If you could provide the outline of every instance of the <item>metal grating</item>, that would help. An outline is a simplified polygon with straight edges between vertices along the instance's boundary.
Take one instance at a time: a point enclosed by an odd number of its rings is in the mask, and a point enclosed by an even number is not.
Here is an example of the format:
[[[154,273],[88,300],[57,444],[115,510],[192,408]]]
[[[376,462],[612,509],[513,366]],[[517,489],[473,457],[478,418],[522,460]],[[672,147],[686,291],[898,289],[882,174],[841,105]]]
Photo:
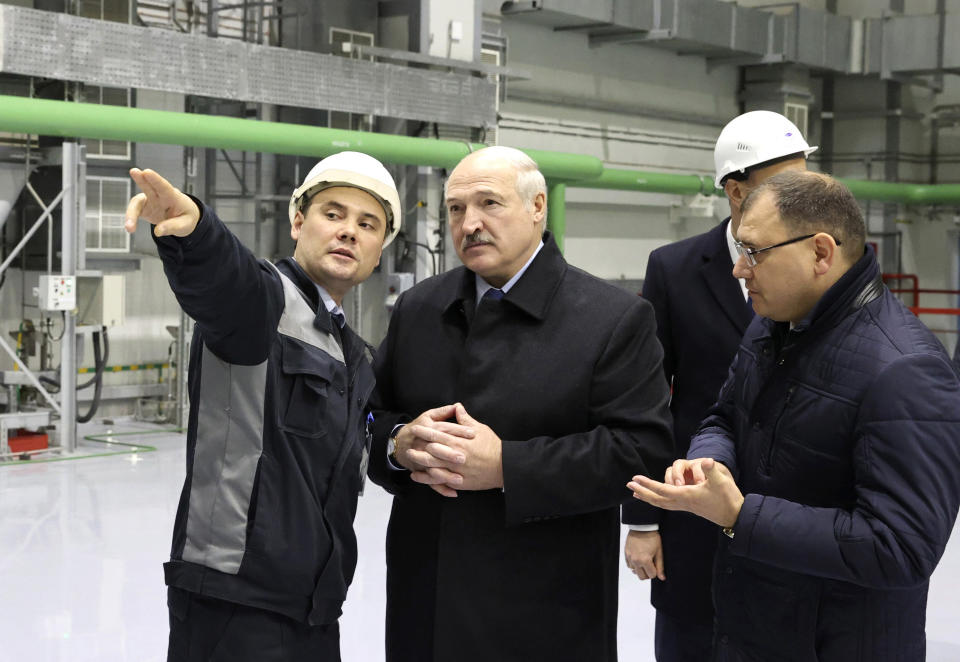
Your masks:
[[[0,71],[114,87],[142,88],[242,101],[331,110],[477,127],[496,125],[495,86],[484,78],[362,61],[328,55],[88,19],[0,4]]]

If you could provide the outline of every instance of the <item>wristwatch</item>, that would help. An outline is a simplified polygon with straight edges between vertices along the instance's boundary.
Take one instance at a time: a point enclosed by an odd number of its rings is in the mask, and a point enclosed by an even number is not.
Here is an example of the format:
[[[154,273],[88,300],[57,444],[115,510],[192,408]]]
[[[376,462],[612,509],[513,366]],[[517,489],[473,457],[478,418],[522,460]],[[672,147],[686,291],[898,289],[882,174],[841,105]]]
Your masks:
[[[397,424],[392,430],[388,439],[386,451],[389,458],[395,465],[399,466],[399,463],[396,458],[397,442],[396,438],[398,433],[404,424]]]
[[[722,527],[721,530],[724,535],[731,539],[734,539],[735,535],[734,527]]]

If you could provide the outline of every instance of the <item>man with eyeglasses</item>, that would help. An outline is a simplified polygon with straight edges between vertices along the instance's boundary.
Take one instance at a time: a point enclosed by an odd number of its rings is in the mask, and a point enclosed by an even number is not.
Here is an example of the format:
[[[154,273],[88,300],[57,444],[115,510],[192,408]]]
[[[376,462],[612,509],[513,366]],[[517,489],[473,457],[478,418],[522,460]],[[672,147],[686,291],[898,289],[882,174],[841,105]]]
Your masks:
[[[960,458],[960,427],[954,418],[960,407],[960,378],[942,344],[883,285],[875,255],[866,244],[861,209],[847,188],[826,175],[789,171],[770,178],[744,200],[734,275],[745,279],[757,316],[748,328],[718,400],[692,440],[687,459],[674,462],[661,483],[639,475],[628,485],[640,499],[662,508],[692,512],[722,527],[713,580],[716,615],[713,662],[775,660],[790,662],[919,661],[925,659],[925,614],[929,579],[944,550],[960,507],[960,487],[955,474]]]
[[[796,126],[782,115],[768,111],[752,111],[732,119],[719,134],[714,151],[716,186],[724,190],[730,205],[730,216],[708,232],[656,249],[649,257],[642,295],[653,304],[657,320],[657,335],[664,349],[664,374],[673,391],[670,406],[674,424],[674,457],[685,457],[692,436],[716,398],[741,339],[753,316],[743,283],[730,274],[737,255],[734,237],[740,222],[740,206],[748,193],[777,172],[806,169],[806,157],[814,151]],[[651,601],[656,609],[655,652],[657,662],[701,662],[709,657],[713,632],[713,611],[710,586],[717,531],[707,522],[689,513],[660,511],[638,501],[623,507],[622,521],[630,526],[624,549],[625,562],[641,580],[652,579]]]

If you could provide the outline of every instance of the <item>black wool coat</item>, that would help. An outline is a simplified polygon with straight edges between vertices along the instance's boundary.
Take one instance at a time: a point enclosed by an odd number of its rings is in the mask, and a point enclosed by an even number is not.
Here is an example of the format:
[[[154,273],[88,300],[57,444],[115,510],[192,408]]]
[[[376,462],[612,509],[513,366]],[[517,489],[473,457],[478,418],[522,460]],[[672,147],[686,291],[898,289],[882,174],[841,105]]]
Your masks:
[[[728,220],[705,233],[657,249],[650,254],[642,295],[654,306],[657,322],[657,335],[664,349],[664,371],[667,382],[672,384],[670,407],[673,418],[676,459],[685,457],[692,437],[716,399],[744,333],[754,315],[732,273],[733,267],[726,238]],[[710,627],[713,620],[711,593],[712,568],[719,530],[712,523],[689,513],[660,510],[638,501],[624,505],[623,521],[628,524],[659,523],[667,581],[652,580],[651,603],[676,619]]]
[[[379,394],[370,472],[373,479],[395,495],[387,536],[387,661],[446,661],[533,660],[605,662],[615,660],[619,553],[618,506],[631,495],[624,485],[637,472],[660,477],[671,457],[671,430],[653,311],[648,303],[567,264],[548,233],[543,248],[518,282],[500,302],[475,303],[475,274],[461,267],[418,284],[399,299],[375,364]],[[491,427],[503,440],[504,489],[459,493],[458,498],[445,498],[388,467],[384,448],[392,427],[434,407],[461,401],[473,417]]]

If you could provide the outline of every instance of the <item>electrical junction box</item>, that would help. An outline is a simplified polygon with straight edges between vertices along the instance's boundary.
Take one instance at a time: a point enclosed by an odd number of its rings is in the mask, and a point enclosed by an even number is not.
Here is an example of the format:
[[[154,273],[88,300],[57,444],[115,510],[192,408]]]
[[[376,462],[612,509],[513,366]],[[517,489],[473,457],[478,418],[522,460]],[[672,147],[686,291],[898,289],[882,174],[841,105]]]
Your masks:
[[[76,306],[76,277],[48,274],[41,274],[39,278],[38,296],[40,309],[46,311],[62,311],[73,310]]]
[[[78,277],[77,286],[77,324],[81,325],[115,327],[124,324],[125,308],[124,302],[125,290],[124,276],[117,274],[106,275],[82,275]]]

